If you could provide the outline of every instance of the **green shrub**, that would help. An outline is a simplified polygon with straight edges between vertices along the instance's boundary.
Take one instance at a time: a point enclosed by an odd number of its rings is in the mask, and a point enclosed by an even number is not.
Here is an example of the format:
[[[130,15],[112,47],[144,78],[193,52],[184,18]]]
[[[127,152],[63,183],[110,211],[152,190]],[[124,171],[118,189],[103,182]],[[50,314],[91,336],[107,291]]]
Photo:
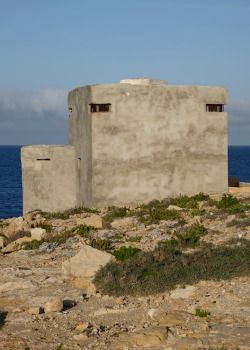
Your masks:
[[[193,200],[200,201],[206,201],[210,200],[210,199],[209,195],[202,193],[204,192],[199,192],[201,193],[195,195],[191,197]]]
[[[172,200],[171,200],[169,204],[178,206],[179,207],[187,209],[193,209],[198,208],[197,200],[192,197],[188,197],[187,195],[180,195],[179,197]]]
[[[88,336],[93,332],[93,328],[90,328],[86,329],[86,335]]]
[[[92,209],[84,207],[80,207],[82,206],[78,207],[77,207],[69,209],[64,212],[65,213],[69,215],[73,215],[83,213],[92,213],[99,214],[100,212],[100,211],[96,209]]]
[[[201,192],[200,193],[190,197],[186,195],[181,195],[178,197],[170,201],[169,204],[178,206],[182,208],[189,209],[198,209],[198,202],[207,200],[206,201],[210,200],[209,196]]]
[[[60,345],[56,346],[55,350],[62,350],[63,348],[63,344],[58,344]]]
[[[132,242],[140,242],[142,238],[141,236],[138,236],[134,237],[129,237],[127,240],[127,241]]]
[[[217,208],[221,209],[225,209],[230,208],[236,205],[240,204],[240,202],[238,198],[232,196],[231,194],[227,195],[228,194],[223,194],[222,199],[219,201],[215,201],[215,204]]]
[[[196,246],[199,244],[201,236],[207,233],[207,229],[202,225],[201,225],[198,223],[194,224],[183,234],[183,235],[176,233],[175,234],[182,246]]]
[[[46,230],[47,233],[51,232],[52,228],[52,225],[48,223],[44,222],[45,223],[41,223],[38,227],[39,227]]]
[[[92,209],[84,207],[85,208],[82,208],[84,212],[89,213],[99,214],[100,212],[100,211],[96,209]]]
[[[61,234],[56,236],[49,237],[48,239],[46,239],[47,244],[48,243],[55,243],[59,245],[64,244],[65,244],[67,239],[74,236],[75,235],[70,232],[66,231]]]
[[[228,214],[233,214],[242,213],[246,212],[244,211],[249,209],[249,206],[240,204],[238,204],[234,205],[232,208],[228,208],[227,211]]]
[[[202,310],[198,308],[195,310],[195,316],[204,317],[206,317],[210,315],[210,312],[208,311]]]
[[[156,277],[157,276],[157,272],[147,272],[149,271],[145,272],[142,276],[142,279],[146,279],[152,277]]]
[[[176,233],[178,232],[174,233],[175,238],[169,239],[171,240],[160,241],[159,240],[158,245],[166,245],[171,247],[175,247],[179,246],[180,248],[183,247],[191,247],[199,245],[201,236],[207,233],[207,229],[202,225],[199,224],[199,223],[195,223],[197,224],[193,224],[184,234]]]
[[[134,248],[131,246],[127,247],[123,246],[118,250],[116,250],[112,252],[116,259],[120,261],[124,261],[128,259],[137,255],[141,250],[138,248]]]
[[[136,212],[133,214],[137,215],[140,222],[145,224],[145,226],[153,224],[157,224],[162,220],[176,220],[176,219],[180,220],[181,216],[179,212],[175,210],[169,210],[162,205],[158,203],[155,207],[147,209],[140,209]]]
[[[96,228],[94,227],[83,224],[80,224],[80,225],[76,227],[76,234],[80,235],[82,237],[88,237],[91,231],[96,231]]]
[[[70,237],[74,237],[75,235],[79,235],[82,237],[88,237],[91,230],[95,230],[95,228],[91,226],[83,225],[81,223],[81,225],[74,227],[70,230],[66,230],[58,235],[55,236],[51,234],[47,236],[47,238],[40,241],[34,240],[30,242],[26,242],[22,244],[22,249],[27,250],[31,250],[38,249],[42,243],[46,242],[49,243],[56,243],[59,245],[64,244]]]
[[[63,348],[63,344],[58,344],[60,345],[56,346],[55,350],[62,350]],[[27,346],[23,349],[26,350],[31,350],[30,347]]]
[[[143,204],[137,207],[136,210],[145,209],[151,209],[157,206],[161,206],[167,209],[167,208],[169,204],[168,204],[170,200],[168,199],[166,199],[162,201],[157,200],[153,200],[146,204]]]
[[[191,212],[191,217],[198,216],[202,216],[206,214],[206,210],[203,208],[201,209],[193,209]]]
[[[219,209],[223,209],[227,211],[228,214],[244,213],[244,211],[250,209],[250,205],[246,204],[246,205],[241,204],[240,200],[238,198],[234,197],[230,194],[229,195],[225,194],[223,194],[222,199],[219,201],[214,201],[214,205]]]
[[[33,240],[29,242],[24,242],[21,247],[24,250],[35,250],[39,248],[42,244],[43,242],[44,244],[44,240],[39,240],[41,241],[35,240]]]
[[[89,245],[94,248],[102,251],[109,251],[111,248],[112,241],[107,239],[102,239],[99,238],[92,240]]]
[[[250,242],[245,239],[237,240],[242,245],[224,246],[213,247],[212,245],[202,247],[192,253],[183,253],[179,250],[163,245],[159,246],[152,251],[144,252],[140,252],[135,256],[120,263],[110,262],[99,270],[95,276],[94,281],[95,285],[102,293],[116,296],[127,295],[146,295],[160,293],[173,289],[178,285],[194,284],[201,280],[212,280],[216,281],[229,279],[250,274],[250,266],[249,262],[250,250]]]
[[[108,211],[106,215],[104,216],[104,220],[107,222],[111,222],[117,218],[119,218],[126,217],[127,215],[130,211],[130,209],[126,207],[121,207],[121,208],[113,206],[109,207],[108,206]]]
[[[61,219],[63,220],[68,219],[70,214],[66,212],[54,212],[50,213],[46,212],[41,212],[41,215],[48,220],[53,219]]]
[[[190,197],[185,195],[181,195],[177,198],[173,199],[167,199],[160,201],[156,200],[152,201],[147,204],[142,205],[134,210],[127,212],[127,215],[133,215],[137,216],[140,222],[146,225],[157,224],[162,220],[178,220],[182,226],[186,223],[182,217],[180,212],[175,210],[168,210],[169,205],[174,205],[178,206],[187,210],[191,209],[193,210],[191,214],[192,216],[199,215],[204,215],[207,211],[204,209],[198,209],[198,202],[205,200],[210,200],[209,196],[202,193],[200,193],[194,196]]]
[[[66,242],[68,238],[73,237],[76,235],[80,235],[82,237],[88,237],[90,232],[93,230],[97,230],[94,227],[86,225],[81,224],[69,230],[67,230],[63,232],[59,235],[50,237],[47,241],[51,242],[55,242],[59,244],[62,244]]]
[[[0,228],[6,227],[9,226],[9,223],[4,223],[0,222]]]
[[[98,214],[100,212],[96,209],[92,209],[83,207],[75,207],[62,212],[46,212],[40,211],[42,216],[46,218],[47,220],[54,219],[60,219],[64,220],[69,218],[70,215],[73,215],[83,213],[83,212],[94,213]]]

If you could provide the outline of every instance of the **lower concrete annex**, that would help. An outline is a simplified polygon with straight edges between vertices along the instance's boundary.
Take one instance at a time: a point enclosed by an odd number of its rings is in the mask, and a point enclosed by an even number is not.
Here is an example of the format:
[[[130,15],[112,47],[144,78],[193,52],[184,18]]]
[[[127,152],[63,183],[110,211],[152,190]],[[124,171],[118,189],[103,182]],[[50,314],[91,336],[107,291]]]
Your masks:
[[[228,90],[223,87],[197,86],[180,86],[168,85],[167,81],[147,78],[123,80],[117,84],[87,85],[70,91],[68,97],[68,107],[71,113],[69,117],[69,145],[61,146],[27,146],[22,148],[23,213],[36,209],[47,211],[62,211],[76,206],[93,207],[129,205],[148,202],[154,199],[162,199],[183,194],[191,195],[199,192],[216,193],[228,191],[228,144],[227,115],[223,108],[227,101]]]

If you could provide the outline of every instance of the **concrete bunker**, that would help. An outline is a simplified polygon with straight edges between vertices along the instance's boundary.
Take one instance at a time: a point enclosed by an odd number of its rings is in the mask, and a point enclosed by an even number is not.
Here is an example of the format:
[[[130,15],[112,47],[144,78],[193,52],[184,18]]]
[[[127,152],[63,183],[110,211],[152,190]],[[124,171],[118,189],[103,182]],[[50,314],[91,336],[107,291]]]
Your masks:
[[[228,191],[227,131],[227,115],[222,107],[227,103],[227,89],[223,87],[195,86],[180,86],[168,85],[167,81],[147,78],[121,80],[119,84],[87,85],[70,91],[68,96],[69,118],[69,146],[28,146],[22,148],[23,209],[24,213],[37,208],[48,211],[64,210],[75,206],[96,207],[112,205],[131,205],[183,194],[191,195],[199,192],[216,193]]]

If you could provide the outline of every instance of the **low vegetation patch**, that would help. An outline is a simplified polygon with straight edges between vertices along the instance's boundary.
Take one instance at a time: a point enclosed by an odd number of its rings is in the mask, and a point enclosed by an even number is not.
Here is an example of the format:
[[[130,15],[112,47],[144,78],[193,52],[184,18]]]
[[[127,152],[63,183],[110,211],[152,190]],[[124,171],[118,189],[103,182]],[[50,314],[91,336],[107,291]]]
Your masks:
[[[67,239],[68,239],[77,235],[87,238],[92,230],[96,230],[94,227],[86,225],[81,224],[81,225],[76,226],[69,230],[67,230],[58,235],[54,236],[55,235],[51,235],[45,240],[49,243],[53,243],[62,244],[66,243]]]
[[[31,240],[33,241],[23,243],[22,245],[22,249],[25,250],[35,250],[39,248],[45,241],[46,240],[39,240],[41,241],[35,240]]]
[[[119,248],[121,249],[115,250],[111,253],[115,256],[116,259],[120,261],[124,261],[128,259],[137,255],[141,250],[138,248],[134,248],[131,246],[127,247],[123,246]]]
[[[46,222],[42,223],[37,227],[39,227],[46,230],[47,233],[51,232],[52,228],[52,225]]]
[[[126,240],[130,242],[136,242],[134,243],[139,242],[140,242],[142,238],[142,236],[137,236],[133,237],[130,237]]]
[[[180,220],[181,216],[179,212],[175,210],[169,210],[165,208],[161,205],[157,205],[157,206],[151,209],[145,210],[147,209],[143,209],[137,213],[138,218],[139,216],[139,221],[147,226],[153,224],[159,224],[160,220]]]
[[[201,236],[206,234],[207,233],[207,229],[202,225],[201,226],[199,223],[195,223],[197,224],[193,224],[184,234],[176,233],[178,232],[174,233],[175,238],[171,238],[173,239],[158,242],[158,245],[164,244],[173,247],[177,247],[181,248],[188,247],[193,247],[199,245]]]
[[[190,217],[198,216],[202,216],[206,214],[206,209],[202,208],[200,209],[193,209],[190,214],[192,216]]]
[[[66,230],[58,235],[55,235],[49,234],[46,239],[40,240],[41,241],[34,240],[30,242],[26,242],[22,244],[22,249],[26,250],[30,250],[37,249],[45,242],[50,243],[57,243],[58,245],[66,243],[67,239],[68,239],[77,235],[87,238],[92,230],[96,230],[94,227],[86,225],[81,224],[69,230]]]
[[[88,213],[98,214],[101,212],[97,209],[92,209],[84,207],[80,209],[84,210],[83,211],[83,212]]]
[[[41,212],[41,215],[48,220],[53,219],[60,219],[64,220],[68,219],[70,214],[66,212],[51,212],[53,213],[45,212]]]
[[[199,224],[199,223],[195,223],[197,224],[194,224],[183,234],[182,235],[177,233],[175,235],[177,238],[181,246],[185,246],[183,247],[190,246],[195,246],[199,245],[201,236],[206,234],[207,233],[207,229],[202,225]]]
[[[53,213],[47,212],[43,212],[42,210],[41,215],[44,217],[48,220],[53,219],[60,219],[65,220],[67,219],[72,215],[78,214],[86,212],[87,213],[93,213],[97,214],[101,212],[96,209],[92,209],[83,207],[75,207],[77,208],[72,208],[62,212],[51,212]]]
[[[0,228],[6,227],[9,226],[9,223],[6,223],[0,222]]]
[[[59,344],[59,346],[58,344],[54,350],[63,350],[63,344]],[[25,346],[24,350],[32,350],[30,347],[26,346]]]
[[[111,222],[118,218],[126,217],[130,211],[130,209],[126,207],[121,207],[121,208],[113,206],[109,207],[108,208],[107,214],[104,217],[103,219],[107,222]]]
[[[99,270],[94,278],[94,282],[97,288],[103,293],[115,296],[130,295],[146,295],[160,293],[173,289],[178,285],[184,285],[197,283],[200,279],[217,281],[222,280],[227,280],[236,277],[250,274],[250,265],[249,261],[250,251],[250,242],[241,238],[229,246],[223,246],[215,247],[208,245],[202,247],[192,253],[185,253],[178,249],[164,245],[162,245],[149,252],[140,252],[135,256],[120,263],[111,262]]]
[[[109,251],[112,247],[112,241],[108,239],[102,239],[99,238],[91,240],[90,244],[89,245],[94,248],[97,249],[101,250],[102,251]]]
[[[227,223],[227,227],[235,226],[238,227],[245,228],[250,226],[250,218],[245,218],[247,219],[237,220],[236,219],[231,221],[232,222]]]
[[[82,237],[89,237],[90,232],[92,231],[96,231],[96,228],[91,226],[89,226],[85,224],[81,224],[79,225],[75,228],[74,232]]]
[[[205,310],[202,310],[198,308],[195,310],[195,316],[202,317],[206,317],[210,315],[210,312]]]
[[[209,196],[201,192],[198,194],[190,197],[186,195],[180,195],[178,198],[170,200],[169,204],[178,206],[182,208],[189,209],[197,209],[198,207],[198,202],[202,201],[206,201],[210,200]]]
[[[248,204],[242,204],[238,198],[234,197],[230,194],[229,195],[225,194],[223,194],[222,199],[219,201],[213,201],[214,205],[219,209],[223,209],[229,214],[231,214],[244,213],[245,211],[250,209],[250,205]]]
[[[145,225],[158,224],[162,220],[178,220],[182,226],[186,223],[181,214],[181,212],[174,209],[168,209],[169,205],[174,205],[184,209],[183,211],[191,210],[191,216],[202,215],[206,213],[206,209],[199,209],[198,202],[203,201],[211,201],[208,195],[201,193],[197,194],[197,195],[189,197],[185,195],[181,195],[177,198],[173,199],[167,199],[160,201],[156,200],[152,201],[145,205],[142,205],[133,211],[129,212],[129,215],[136,215],[141,223],[144,223]]]

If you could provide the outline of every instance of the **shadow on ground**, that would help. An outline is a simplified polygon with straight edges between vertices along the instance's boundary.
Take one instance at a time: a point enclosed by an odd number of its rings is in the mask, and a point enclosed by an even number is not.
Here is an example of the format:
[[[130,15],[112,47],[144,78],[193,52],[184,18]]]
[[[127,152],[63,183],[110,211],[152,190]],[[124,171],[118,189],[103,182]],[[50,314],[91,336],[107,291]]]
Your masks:
[[[0,329],[4,326],[6,317],[8,313],[9,312],[3,311],[0,310]]]

